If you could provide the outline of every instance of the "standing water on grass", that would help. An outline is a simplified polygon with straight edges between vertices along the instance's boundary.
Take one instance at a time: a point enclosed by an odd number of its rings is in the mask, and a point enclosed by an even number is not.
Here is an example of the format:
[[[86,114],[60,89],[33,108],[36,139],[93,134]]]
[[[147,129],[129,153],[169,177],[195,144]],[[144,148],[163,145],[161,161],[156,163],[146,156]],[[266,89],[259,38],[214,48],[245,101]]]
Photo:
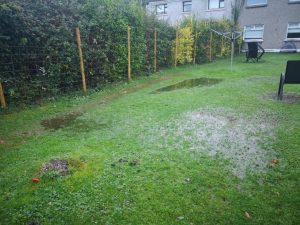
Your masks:
[[[272,144],[274,139],[275,121],[274,117],[270,112],[260,111],[251,116],[220,108],[215,109],[202,109],[198,111],[188,112],[179,118],[171,120],[167,123],[154,128],[144,142],[152,145],[152,148],[169,149],[208,155],[212,157],[220,156],[224,160],[229,161],[228,167],[237,177],[244,178],[247,173],[253,174],[265,172],[270,161],[274,158],[275,154],[272,148]]]
[[[196,79],[191,79],[185,80],[175,84],[161,88],[155,91],[154,93],[159,92],[170,91],[187,88],[191,88],[199,86],[211,86],[218,83],[222,81],[222,79],[210,78],[198,78]]]

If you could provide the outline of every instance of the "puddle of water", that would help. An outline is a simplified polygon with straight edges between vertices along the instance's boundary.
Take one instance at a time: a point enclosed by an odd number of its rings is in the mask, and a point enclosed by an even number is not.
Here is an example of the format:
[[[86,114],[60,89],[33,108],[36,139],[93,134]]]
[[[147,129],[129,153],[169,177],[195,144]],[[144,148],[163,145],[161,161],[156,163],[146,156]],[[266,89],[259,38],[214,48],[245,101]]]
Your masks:
[[[73,124],[73,123],[78,117],[82,115],[82,113],[78,112],[75,112],[71,113],[63,115],[49,119],[48,119],[41,121],[41,124],[45,129],[50,130],[58,130],[58,129],[67,127]]]
[[[76,120],[74,124],[69,128],[76,132],[89,132],[99,130],[106,128],[107,128],[110,126],[106,123],[101,123],[93,121],[83,121],[79,119],[80,120]]]
[[[160,92],[171,91],[186,88],[192,88],[198,86],[211,86],[218,83],[222,81],[222,79],[208,78],[198,78],[196,79],[191,79],[185,80],[175,84],[161,88],[155,91],[156,92]]]

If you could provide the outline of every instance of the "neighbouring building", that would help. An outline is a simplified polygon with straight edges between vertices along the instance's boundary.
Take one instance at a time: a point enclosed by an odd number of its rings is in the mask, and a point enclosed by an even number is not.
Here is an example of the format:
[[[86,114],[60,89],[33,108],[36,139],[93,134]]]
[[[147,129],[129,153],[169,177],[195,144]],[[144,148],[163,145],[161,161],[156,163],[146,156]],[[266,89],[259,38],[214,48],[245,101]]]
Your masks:
[[[161,1],[149,0],[146,6],[148,12],[156,14],[158,19],[164,20],[168,22],[173,25],[174,25],[179,21],[186,17],[192,16],[192,15],[199,19],[230,19],[231,15],[231,0],[193,0],[188,1],[180,0],[163,0]]]
[[[245,5],[241,13],[239,21],[245,42],[250,42],[255,41],[260,42],[267,52],[278,52],[287,50],[300,52],[300,0],[245,0]],[[234,0],[192,0],[188,1],[182,0],[146,0],[146,8],[148,12],[156,14],[157,18],[166,21],[172,25],[174,25],[185,17],[194,16],[199,19],[231,19],[231,6]]]
[[[248,0],[240,17],[240,25],[242,26],[244,33],[243,37],[245,42],[255,40],[262,43],[262,46],[268,51],[278,52],[290,45],[289,48],[292,49],[292,48],[297,49],[300,53],[300,0]]]

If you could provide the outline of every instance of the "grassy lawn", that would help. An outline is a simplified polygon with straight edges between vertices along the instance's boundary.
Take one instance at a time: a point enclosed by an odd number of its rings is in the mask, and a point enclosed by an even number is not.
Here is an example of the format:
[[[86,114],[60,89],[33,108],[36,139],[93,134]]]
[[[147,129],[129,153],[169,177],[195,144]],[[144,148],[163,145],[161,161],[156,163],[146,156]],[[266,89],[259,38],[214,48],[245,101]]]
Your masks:
[[[285,70],[286,61],[290,59],[300,59],[300,54],[266,54],[259,63],[245,63],[244,56],[235,58],[234,70],[230,72],[228,58],[208,64],[196,66],[187,66],[164,70],[150,77],[141,78],[126,84],[118,84],[107,88],[100,92],[91,93],[88,97],[63,97],[48,104],[19,112],[0,114],[0,217],[0,224],[24,224],[35,221],[44,224],[106,224],[131,225],[144,224],[162,225],[179,224],[300,224],[300,174],[299,170],[300,142],[300,85],[285,85],[286,96],[282,102],[276,100],[280,72]],[[155,90],[186,80],[204,77],[221,81],[207,86],[205,79],[200,86],[160,92]],[[31,182],[34,177],[40,178],[40,182]],[[62,165],[55,166],[53,159],[57,163]]]

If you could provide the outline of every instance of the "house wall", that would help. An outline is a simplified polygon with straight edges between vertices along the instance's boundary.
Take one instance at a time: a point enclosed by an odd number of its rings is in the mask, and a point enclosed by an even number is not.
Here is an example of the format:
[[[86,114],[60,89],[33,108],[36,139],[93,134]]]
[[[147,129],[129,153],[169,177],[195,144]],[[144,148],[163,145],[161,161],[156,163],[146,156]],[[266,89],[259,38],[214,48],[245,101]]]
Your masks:
[[[286,42],[287,30],[287,26],[289,22],[300,22],[300,0],[296,3],[291,3],[290,0],[267,0],[267,4],[259,7],[247,7],[247,2],[240,15],[240,22],[242,31],[245,25],[264,24],[264,33],[262,45],[265,50],[268,51],[278,52]],[[208,10],[208,0],[192,0],[192,12],[188,13],[182,12],[183,6],[183,0],[148,0],[146,7],[147,11],[150,13],[156,14],[156,5],[166,3],[168,4],[168,10],[166,15],[157,15],[157,18],[164,20],[173,25],[174,25],[185,17],[194,15],[199,19],[231,19],[231,4],[234,0],[225,0],[225,8],[217,9]],[[293,42],[296,46],[298,52],[300,52],[300,40],[294,40]]]
[[[157,18],[164,20],[173,25],[185,18],[193,15],[197,18],[200,19],[230,19],[231,15],[231,1],[233,0],[225,0],[225,7],[220,9],[213,9],[209,10],[208,7],[208,0],[192,0],[192,12],[183,12],[183,0],[165,0],[161,1],[150,1],[146,6],[147,11],[151,13],[156,14],[156,5],[168,3],[168,13],[164,15],[157,15]]]
[[[267,51],[271,51],[278,52],[284,44],[286,40],[287,30],[287,26],[289,22],[300,22],[300,3],[289,3],[289,0],[268,0],[267,5],[260,7],[249,7],[245,6],[241,14],[240,19],[240,23],[242,30],[245,25],[260,24],[264,24],[264,30],[262,46]],[[296,44],[296,48],[300,51],[300,40],[296,41],[292,41]]]

